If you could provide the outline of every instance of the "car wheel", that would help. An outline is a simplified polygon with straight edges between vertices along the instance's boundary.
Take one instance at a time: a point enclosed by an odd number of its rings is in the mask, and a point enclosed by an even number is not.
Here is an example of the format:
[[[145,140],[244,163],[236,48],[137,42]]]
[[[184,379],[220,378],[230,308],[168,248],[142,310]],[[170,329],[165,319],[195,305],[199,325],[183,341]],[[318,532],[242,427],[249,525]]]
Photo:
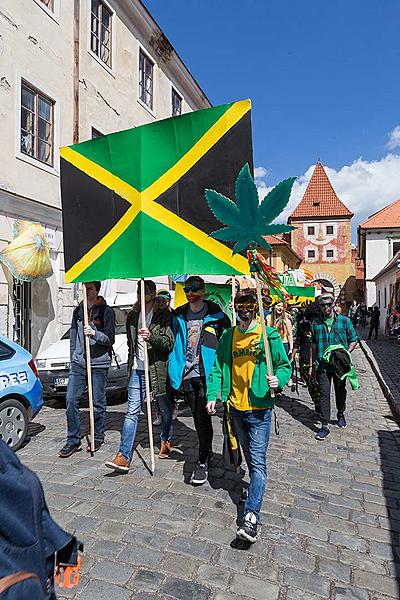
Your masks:
[[[27,411],[24,405],[16,398],[9,398],[0,404],[0,437],[9,447],[15,451],[21,447],[26,437],[29,420]]]

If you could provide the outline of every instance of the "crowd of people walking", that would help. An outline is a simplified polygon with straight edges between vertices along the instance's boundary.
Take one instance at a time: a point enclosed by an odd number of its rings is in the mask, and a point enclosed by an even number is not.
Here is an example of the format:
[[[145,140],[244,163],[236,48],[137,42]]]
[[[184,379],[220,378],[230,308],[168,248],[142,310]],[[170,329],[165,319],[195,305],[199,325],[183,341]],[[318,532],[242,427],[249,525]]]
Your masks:
[[[331,433],[331,389],[333,384],[337,414],[337,426],[346,427],[346,380],[357,386],[350,355],[357,343],[356,318],[364,313],[355,302],[346,317],[338,310],[332,294],[320,294],[318,301],[291,311],[280,301],[273,303],[271,296],[263,295],[264,313],[259,315],[256,293],[254,288],[240,289],[235,296],[233,306],[238,322],[234,328],[220,306],[205,298],[205,282],[200,276],[190,276],[184,287],[187,303],[173,311],[170,306],[171,297],[168,291],[157,292],[155,283],[149,279],[144,285],[145,315],[141,314],[140,288],[137,301],[127,316],[128,366],[128,402],[119,446],[114,457],[106,461],[105,466],[119,473],[128,473],[132,463],[138,425],[146,394],[144,351],[147,344],[150,385],[160,421],[159,459],[170,458],[173,441],[173,413],[176,396],[179,390],[190,407],[198,440],[198,460],[191,477],[192,485],[202,485],[207,481],[213,458],[213,417],[219,399],[224,407],[224,419],[228,420],[230,434],[244,454],[250,478],[248,490],[244,497],[243,520],[237,531],[238,537],[253,543],[257,538],[257,528],[267,477],[267,451],[271,428],[272,412],[286,385],[295,391],[299,380],[306,385],[315,408],[315,419],[322,424],[315,436],[317,441],[324,441]],[[82,449],[80,423],[79,400],[85,386],[85,362],[84,337],[89,336],[92,361],[94,400],[95,452],[103,445],[106,407],[105,389],[115,334],[114,313],[99,294],[100,282],[86,283],[89,311],[89,325],[84,326],[82,305],[75,308],[71,330],[71,372],[67,393],[67,440],[57,455],[61,458],[68,458]],[[268,348],[264,347],[261,318],[265,319]],[[266,353],[270,356],[271,369],[267,370]]]

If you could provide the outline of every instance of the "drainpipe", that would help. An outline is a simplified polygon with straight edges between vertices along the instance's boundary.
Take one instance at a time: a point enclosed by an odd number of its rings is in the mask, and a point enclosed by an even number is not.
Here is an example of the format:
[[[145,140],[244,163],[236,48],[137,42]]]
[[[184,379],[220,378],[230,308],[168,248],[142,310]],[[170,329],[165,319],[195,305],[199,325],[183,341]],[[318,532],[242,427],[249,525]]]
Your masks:
[[[80,66],[79,61],[80,15],[80,0],[74,0],[74,13],[73,36],[73,143],[75,144],[79,142],[79,69]]]
[[[80,107],[79,102],[79,88],[80,66],[79,56],[80,50],[79,44],[80,40],[80,0],[74,0],[74,5],[73,40],[73,143],[75,144],[79,143],[79,133],[80,135],[79,126],[80,122],[79,115],[79,111]],[[79,303],[79,286],[76,282],[73,289],[74,307]]]

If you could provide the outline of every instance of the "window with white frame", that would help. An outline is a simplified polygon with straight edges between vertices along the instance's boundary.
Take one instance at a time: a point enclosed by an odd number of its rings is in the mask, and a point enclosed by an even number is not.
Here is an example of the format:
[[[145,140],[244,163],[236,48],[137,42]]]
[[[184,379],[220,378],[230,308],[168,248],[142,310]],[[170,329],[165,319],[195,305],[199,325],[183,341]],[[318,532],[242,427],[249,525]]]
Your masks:
[[[111,68],[112,34],[112,12],[102,0],[91,0],[91,50],[106,65]]]
[[[54,101],[26,82],[22,80],[21,85],[21,112],[20,135],[20,149],[22,153],[32,157],[48,165],[53,166],[54,142]]]
[[[315,227],[313,226],[308,226],[307,229],[307,234],[310,236],[314,236],[315,234]]]
[[[172,99],[171,97],[172,103],[172,116],[182,115],[182,98],[174,88],[172,88]]]
[[[332,249],[327,249],[326,252],[326,258],[329,259],[331,258],[332,260],[334,257],[334,250]]]
[[[140,50],[139,57],[139,98],[149,109],[153,110],[153,78],[154,64],[147,56],[144,52]]]
[[[326,235],[333,235],[334,233],[334,229],[333,225],[327,225],[326,228]]]
[[[307,257],[310,259],[314,259],[316,255],[315,254],[315,250],[311,250],[313,249],[307,251]]]

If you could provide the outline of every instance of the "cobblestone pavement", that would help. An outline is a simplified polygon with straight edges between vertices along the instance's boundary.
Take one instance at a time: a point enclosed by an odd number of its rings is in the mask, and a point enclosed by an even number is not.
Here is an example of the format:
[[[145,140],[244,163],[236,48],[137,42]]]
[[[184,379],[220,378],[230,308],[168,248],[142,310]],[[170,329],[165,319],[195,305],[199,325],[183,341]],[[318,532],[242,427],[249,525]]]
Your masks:
[[[370,356],[372,356],[382,376],[390,394],[390,400],[394,407],[397,414],[400,416],[400,371],[399,367],[400,363],[400,342],[396,337],[392,337],[380,335],[378,339],[369,341],[364,339],[364,345],[368,347]]]
[[[55,456],[64,439],[65,413],[62,408],[46,407],[31,426],[32,439],[19,453],[20,458],[38,473],[44,485],[50,509],[58,522],[78,535],[85,544],[85,562],[79,591],[61,593],[59,597],[92,600],[161,600],[314,600],[321,598],[336,600],[380,600],[398,598],[397,576],[400,571],[400,452],[400,434],[378,384],[360,349],[354,353],[363,389],[350,394],[348,416],[349,426],[345,431],[333,426],[331,436],[322,444],[314,440],[313,412],[305,391],[284,397],[278,410],[281,423],[281,437],[272,434],[269,455],[269,485],[263,509],[260,541],[248,549],[235,547],[236,502],[241,487],[237,475],[222,468],[220,421],[215,418],[215,450],[217,454],[209,484],[195,489],[186,482],[196,459],[195,438],[190,417],[181,416],[175,426],[175,450],[171,460],[157,461],[155,477],[150,476],[142,461],[150,459],[143,417],[134,467],[129,475],[116,476],[103,467],[103,462],[116,451],[125,405],[110,407],[107,422],[107,444],[92,459],[83,452],[63,461]]]

